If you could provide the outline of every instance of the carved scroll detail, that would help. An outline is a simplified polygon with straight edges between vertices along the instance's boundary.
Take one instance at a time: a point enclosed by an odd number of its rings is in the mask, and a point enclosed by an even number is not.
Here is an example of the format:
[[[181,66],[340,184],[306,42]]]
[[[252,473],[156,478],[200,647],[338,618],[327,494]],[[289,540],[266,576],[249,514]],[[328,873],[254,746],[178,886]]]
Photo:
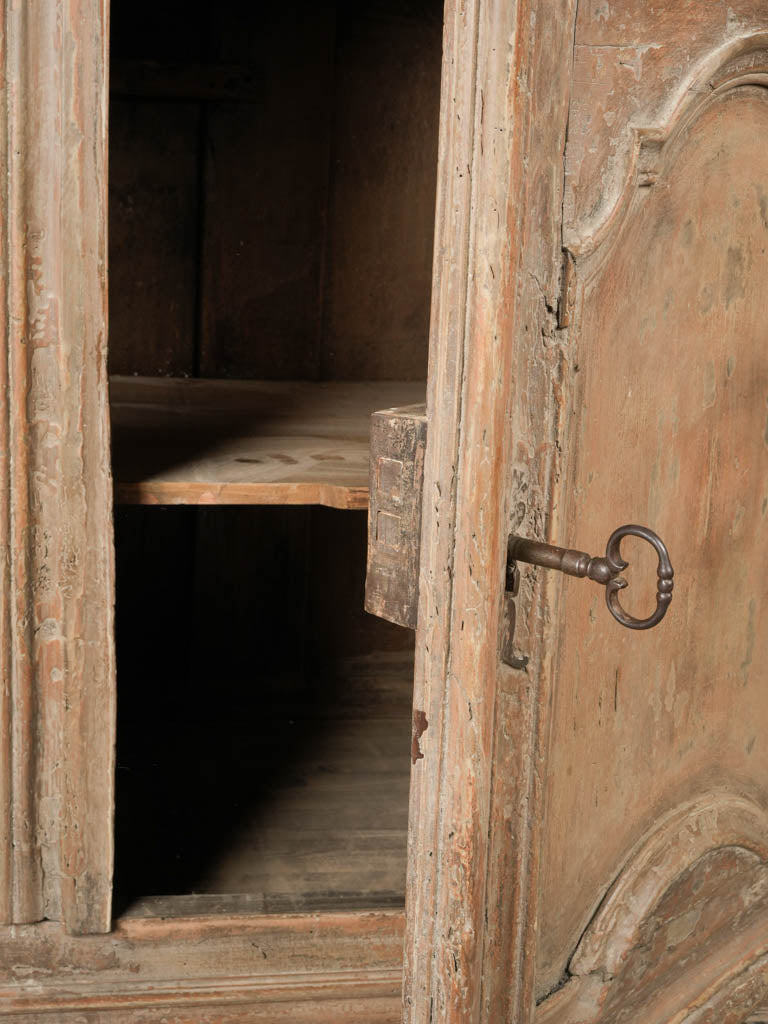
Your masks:
[[[630,125],[630,145],[623,158],[616,158],[609,180],[603,190],[603,199],[590,215],[564,225],[564,247],[577,259],[590,256],[617,235],[638,189],[654,185],[663,171],[663,156],[670,146],[708,106],[726,93],[743,86],[752,85],[768,87],[768,32],[756,32],[729,40],[703,57],[694,69],[669,96],[654,123]]]
[[[751,800],[729,793],[712,793],[678,807],[655,825],[654,830],[635,847],[584,933],[570,961],[567,982],[539,1006],[535,1024],[591,1024],[611,1021],[610,996],[612,987],[619,984],[630,956],[640,943],[641,930],[677,880],[710,854],[730,849],[747,851],[768,877],[768,812]],[[698,1006],[692,1020],[708,1021],[709,1009],[733,1001],[739,992],[737,1011],[745,1016],[768,990],[768,909],[761,900],[749,927],[744,927],[728,947],[718,951],[717,963],[693,975],[702,965],[693,965],[677,991],[668,984],[653,1022],[690,1019],[676,1016],[676,1000],[692,1009],[692,998]]]

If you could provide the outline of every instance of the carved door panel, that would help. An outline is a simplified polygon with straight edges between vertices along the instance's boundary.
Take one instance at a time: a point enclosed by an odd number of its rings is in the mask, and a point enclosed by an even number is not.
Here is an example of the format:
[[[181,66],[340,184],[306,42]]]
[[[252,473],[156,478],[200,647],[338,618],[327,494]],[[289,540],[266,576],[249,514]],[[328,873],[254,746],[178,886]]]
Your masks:
[[[638,1021],[648,1024],[685,1020],[741,1023],[760,999],[768,959],[768,582],[768,142],[768,11],[760,2],[665,5],[662,13],[645,3],[586,0],[578,8],[567,146],[563,238],[566,260],[561,325],[566,328],[561,476],[555,492],[550,536],[566,546],[599,552],[614,528],[627,521],[647,524],[666,540],[675,569],[675,594],[664,623],[647,633],[621,629],[608,615],[598,586],[567,580],[552,608],[558,623],[545,759],[536,961],[537,1022]],[[622,543],[629,585],[621,597],[631,613],[646,616],[654,604],[656,557],[637,540]]]

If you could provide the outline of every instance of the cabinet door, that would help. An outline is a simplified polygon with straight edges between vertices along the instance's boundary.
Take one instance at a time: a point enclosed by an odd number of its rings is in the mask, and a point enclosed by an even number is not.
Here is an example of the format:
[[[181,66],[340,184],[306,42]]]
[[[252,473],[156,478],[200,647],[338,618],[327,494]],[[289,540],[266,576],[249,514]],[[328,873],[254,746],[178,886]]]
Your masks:
[[[586,0],[574,3],[462,4],[447,15],[432,367],[429,399],[416,700],[405,996],[408,1021],[719,1022],[757,1021],[768,983],[768,589],[764,568],[768,537],[768,288],[768,11],[754,0],[709,4]],[[624,630],[609,614],[600,585],[524,566],[513,637],[504,580],[507,536],[517,534],[601,554],[612,530],[624,523],[645,523],[666,541],[675,567],[675,594],[664,622],[649,631]],[[622,542],[629,585],[621,597],[631,614],[647,616],[656,600],[656,555],[631,539]]]

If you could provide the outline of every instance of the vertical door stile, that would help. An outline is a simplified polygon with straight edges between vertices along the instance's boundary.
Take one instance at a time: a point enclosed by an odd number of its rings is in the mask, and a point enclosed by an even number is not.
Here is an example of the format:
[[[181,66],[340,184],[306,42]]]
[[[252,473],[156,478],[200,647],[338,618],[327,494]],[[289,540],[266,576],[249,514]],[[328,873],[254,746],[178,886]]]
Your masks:
[[[524,672],[507,670],[499,660],[506,547],[515,492],[509,485],[510,466],[525,460],[529,484],[545,517],[550,462],[537,451],[537,440],[552,435],[553,388],[560,357],[552,336],[559,277],[562,164],[575,4],[478,0],[446,6],[428,404],[429,431],[424,475],[420,599],[414,705],[414,737],[420,746],[412,774],[405,956],[405,1022],[499,1021],[530,1013],[531,980],[526,977],[535,903],[529,896],[535,768],[538,689]]]
[[[4,265],[1,446],[3,559],[0,581],[0,632],[2,636],[2,791],[0,795],[0,915],[7,924],[59,919],[74,933],[110,929],[114,731],[113,576],[106,363],[106,0],[41,0],[33,5],[6,2],[2,5],[3,108],[3,190],[0,197]]]

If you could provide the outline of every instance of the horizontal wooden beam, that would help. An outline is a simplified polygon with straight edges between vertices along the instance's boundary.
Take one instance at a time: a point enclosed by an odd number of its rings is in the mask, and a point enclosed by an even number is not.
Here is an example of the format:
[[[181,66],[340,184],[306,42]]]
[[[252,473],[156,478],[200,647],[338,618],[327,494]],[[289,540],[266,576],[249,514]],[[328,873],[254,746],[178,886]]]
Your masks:
[[[100,1022],[165,1021],[171,1008],[183,1012],[186,1021],[295,1021],[316,1024],[360,1024],[364,1021],[396,1024],[399,1019],[404,916],[402,911],[301,915],[223,915],[178,919],[122,919],[112,934],[70,938],[60,925],[48,922],[0,934],[0,1018],[40,1020],[39,1014],[55,1014],[56,1021],[82,1020],[82,1014],[98,1013]]]

